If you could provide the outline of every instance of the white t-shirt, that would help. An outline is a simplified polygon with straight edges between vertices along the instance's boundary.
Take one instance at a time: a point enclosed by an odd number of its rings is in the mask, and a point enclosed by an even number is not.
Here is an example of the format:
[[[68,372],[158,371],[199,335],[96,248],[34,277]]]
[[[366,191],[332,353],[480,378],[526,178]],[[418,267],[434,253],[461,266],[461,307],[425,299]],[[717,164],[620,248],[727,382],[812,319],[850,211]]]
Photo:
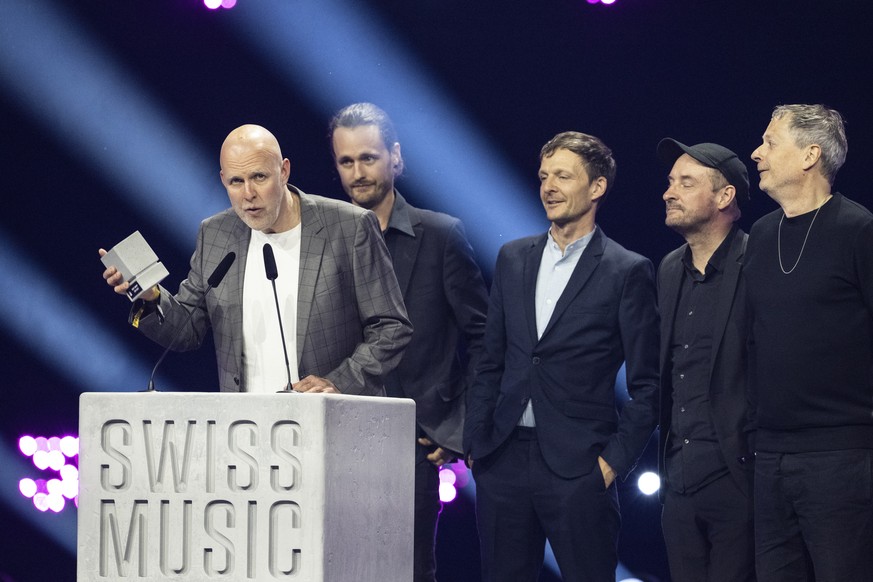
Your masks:
[[[296,336],[298,287],[300,263],[301,229],[300,225],[286,232],[267,234],[252,229],[243,283],[243,363],[247,391],[253,393],[274,393],[285,388],[288,382],[288,376],[273,289],[273,282],[267,279],[263,256],[263,246],[269,243],[273,249],[278,275],[275,281],[276,292],[285,339],[292,383],[298,381]]]

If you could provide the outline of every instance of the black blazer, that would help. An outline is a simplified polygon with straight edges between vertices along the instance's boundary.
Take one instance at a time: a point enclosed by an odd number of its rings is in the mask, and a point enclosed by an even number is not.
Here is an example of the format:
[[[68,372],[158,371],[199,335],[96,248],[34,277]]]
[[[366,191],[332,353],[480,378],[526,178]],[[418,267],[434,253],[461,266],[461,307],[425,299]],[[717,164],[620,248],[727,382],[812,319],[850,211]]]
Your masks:
[[[537,339],[535,311],[536,282],[547,234],[506,243],[499,254],[491,290],[483,358],[472,390],[465,429],[465,452],[475,460],[487,456],[503,443],[516,426],[528,402],[532,398],[541,452],[552,471],[565,478],[578,477],[598,468],[597,457],[602,456],[619,475],[626,475],[634,466],[656,425],[658,377],[658,318],[652,262],[611,241],[598,227],[579,261],[541,338]],[[625,360],[628,393],[631,397],[618,415],[615,391],[616,375]]]
[[[467,388],[472,379],[474,366],[482,349],[487,307],[487,289],[460,220],[445,214],[414,208],[399,193],[395,192],[395,199],[390,225],[397,223],[402,233],[397,233],[392,260],[409,317],[414,329],[413,336],[398,367],[386,377],[386,384],[416,401],[417,422],[431,440],[443,447],[459,453],[462,449],[462,436]]]
[[[747,343],[749,330],[745,286],[741,273],[743,259],[748,235],[737,228],[727,256],[714,324],[712,355],[710,361],[710,402],[715,430],[725,460],[735,482],[747,496],[751,496],[752,460],[751,448],[753,408],[748,388],[748,354]],[[668,485],[665,464],[666,445],[671,423],[672,399],[672,365],[669,350],[684,267],[681,261],[688,245],[684,245],[665,256],[658,269],[658,296],[661,315],[661,339],[660,362],[661,385],[660,398],[659,472],[662,481],[661,498]]]

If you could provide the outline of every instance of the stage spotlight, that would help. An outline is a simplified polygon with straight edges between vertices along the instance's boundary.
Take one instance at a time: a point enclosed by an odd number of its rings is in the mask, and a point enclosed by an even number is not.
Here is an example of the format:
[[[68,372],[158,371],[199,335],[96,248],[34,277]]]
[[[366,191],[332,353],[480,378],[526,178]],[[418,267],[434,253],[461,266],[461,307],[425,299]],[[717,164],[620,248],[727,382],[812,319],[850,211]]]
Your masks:
[[[442,469],[441,469],[439,474],[440,482],[449,484],[453,486],[455,485],[457,478],[456,473],[452,470],[451,465],[449,465]]]
[[[39,469],[56,471],[58,475],[49,479],[37,479],[23,478],[19,480],[19,490],[22,495],[31,499],[35,507],[42,512],[51,511],[58,513],[64,509],[67,500],[72,500],[77,507],[79,483],[77,466],[66,462],[68,458],[73,459],[78,455],[78,438],[74,436],[56,437],[35,437],[25,435],[19,438],[19,448],[24,456],[31,457],[31,462]]]
[[[37,450],[37,443],[35,438],[26,434],[25,436],[20,437],[19,442],[19,449],[25,456],[32,457]]]
[[[37,493],[37,484],[33,479],[29,478],[24,478],[19,481],[19,490],[24,497],[31,498]]]
[[[440,500],[445,503],[451,502],[456,498],[457,494],[455,487],[451,484],[445,483],[441,483],[439,487],[439,492]]]
[[[45,470],[49,467],[50,461],[49,452],[44,450],[37,450],[32,457],[32,462],[37,468],[41,470]]]
[[[65,465],[66,459],[63,454],[60,450],[53,450],[48,452],[48,467],[55,471],[58,471]]]
[[[60,439],[60,449],[66,457],[71,458],[77,456],[79,451],[79,441],[77,437],[71,436],[66,436]]]
[[[215,10],[220,8],[229,9],[233,8],[236,4],[238,0],[203,0],[204,5],[211,10]]]
[[[657,492],[660,488],[660,479],[656,472],[647,471],[640,476],[638,480],[638,487],[640,491],[646,495],[651,495]]]
[[[457,490],[455,486],[457,476],[452,465],[446,465],[439,470],[439,481],[440,479],[439,492],[440,500],[445,503],[453,501],[457,495]]]

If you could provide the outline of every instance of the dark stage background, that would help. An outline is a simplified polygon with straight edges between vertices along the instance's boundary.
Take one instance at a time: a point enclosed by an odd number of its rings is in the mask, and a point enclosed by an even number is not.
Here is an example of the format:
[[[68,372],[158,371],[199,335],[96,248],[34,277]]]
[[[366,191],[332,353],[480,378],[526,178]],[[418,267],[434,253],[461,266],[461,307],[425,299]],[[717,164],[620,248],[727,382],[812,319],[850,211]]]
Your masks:
[[[655,159],[655,144],[667,135],[688,143],[714,140],[737,151],[751,169],[753,201],[740,222],[745,227],[777,206],[756,188],[757,178],[748,155],[758,145],[774,104],[821,101],[841,111],[848,121],[849,153],[836,188],[871,208],[873,199],[863,176],[873,152],[867,79],[873,66],[868,2],[775,1],[619,0],[612,6],[590,5],[584,0],[495,1],[489,0],[239,0],[235,9],[210,11],[197,0],[0,0],[0,168],[4,199],[0,216],[0,451],[0,581],[74,580],[72,507],[58,515],[38,513],[16,490],[27,461],[16,452],[18,435],[76,433],[78,397],[84,390],[140,390],[161,351],[126,325],[127,303],[104,286],[97,251],[140,229],[168,267],[170,289],[185,276],[199,220],[228,205],[218,177],[218,151],[225,134],[242,123],[258,123],[274,131],[292,165],[292,182],[307,192],[343,197],[326,142],[326,122],[337,108],[354,101],[375,101],[394,117],[408,166],[399,188],[413,204],[453,213],[465,221],[485,272],[490,274],[498,247],[510,239],[541,231],[547,227],[538,198],[538,150],[556,132],[573,129],[595,134],[612,147],[619,166],[617,182],[597,220],[612,238],[657,262],[682,240],[663,226],[663,193],[668,170]],[[624,522],[620,551],[623,564],[644,581],[667,580],[657,500],[640,495],[635,484],[639,471],[656,467],[651,446],[634,475],[621,485]],[[445,509],[438,548],[443,582],[480,580],[472,501],[462,497]],[[158,379],[158,385],[208,391],[218,383],[211,343],[195,353],[170,355]]]

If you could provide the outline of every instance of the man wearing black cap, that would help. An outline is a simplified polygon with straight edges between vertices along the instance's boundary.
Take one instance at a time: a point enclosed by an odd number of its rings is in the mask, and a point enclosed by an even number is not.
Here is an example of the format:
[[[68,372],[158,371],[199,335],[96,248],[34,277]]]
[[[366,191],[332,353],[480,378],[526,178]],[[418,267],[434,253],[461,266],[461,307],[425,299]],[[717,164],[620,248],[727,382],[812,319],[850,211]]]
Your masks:
[[[735,225],[741,214],[739,204],[749,200],[748,170],[733,151],[711,142],[688,146],[668,138],[661,141],[656,149],[660,160],[672,166],[663,198],[666,204],[666,225],[682,235],[687,243],[665,256],[658,271],[659,306],[661,311],[659,468],[661,477],[662,523],[672,578],[676,582],[738,582],[755,580],[750,415],[753,409],[747,397],[747,314],[744,285],[740,276],[747,235]]]

